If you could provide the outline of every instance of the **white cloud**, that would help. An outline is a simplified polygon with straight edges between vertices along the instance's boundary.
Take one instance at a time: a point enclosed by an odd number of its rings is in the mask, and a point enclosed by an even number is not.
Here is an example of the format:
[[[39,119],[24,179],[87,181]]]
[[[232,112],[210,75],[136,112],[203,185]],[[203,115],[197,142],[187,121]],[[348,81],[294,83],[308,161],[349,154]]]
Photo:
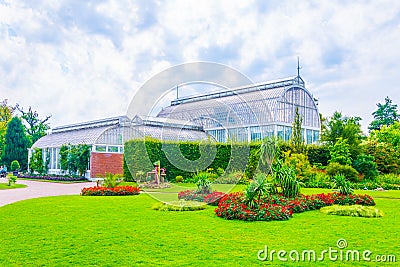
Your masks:
[[[398,50],[400,43],[400,2],[396,1],[313,1],[309,2],[277,1],[164,1],[77,1],[4,1],[0,6],[0,95],[24,106],[31,106],[44,116],[52,113],[51,126],[123,114],[136,90],[149,78],[168,67],[189,61],[213,61],[229,65],[241,71],[255,81],[261,81],[294,75],[296,71],[296,55],[301,57],[302,74],[311,92],[320,99],[320,108],[326,117],[339,110],[348,115],[356,115],[364,118],[363,125],[365,130],[377,102],[382,102],[387,95],[396,103],[400,103],[397,91],[397,80],[400,61]]]

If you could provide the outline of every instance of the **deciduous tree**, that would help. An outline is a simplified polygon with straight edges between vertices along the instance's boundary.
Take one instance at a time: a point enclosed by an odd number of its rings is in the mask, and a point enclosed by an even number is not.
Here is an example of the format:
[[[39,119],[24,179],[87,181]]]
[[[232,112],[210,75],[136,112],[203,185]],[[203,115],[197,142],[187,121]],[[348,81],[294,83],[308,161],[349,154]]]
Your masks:
[[[394,124],[394,122],[399,121],[400,117],[400,115],[397,110],[397,106],[396,104],[392,104],[392,100],[388,97],[386,97],[385,100],[385,104],[378,103],[377,105],[378,109],[371,114],[374,116],[374,120],[371,123],[368,128],[370,131],[382,129],[382,126],[388,126]]]

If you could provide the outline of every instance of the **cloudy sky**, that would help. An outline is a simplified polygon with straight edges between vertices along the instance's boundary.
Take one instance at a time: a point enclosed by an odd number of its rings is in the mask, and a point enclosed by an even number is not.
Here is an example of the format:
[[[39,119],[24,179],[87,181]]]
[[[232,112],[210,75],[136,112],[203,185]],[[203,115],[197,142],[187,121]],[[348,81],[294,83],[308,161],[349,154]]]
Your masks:
[[[362,117],[363,130],[367,128],[378,102],[382,103],[387,95],[396,103],[400,104],[399,84],[400,72],[400,1],[224,1],[130,1],[126,0],[104,1],[84,1],[80,0],[62,1],[24,1],[0,0],[0,100],[7,98],[11,104],[18,103],[24,107],[31,106],[43,116],[51,114],[50,127],[125,114],[128,106],[139,87],[154,75],[172,66],[188,62],[204,61],[225,64],[243,73],[255,83],[295,75],[298,55],[302,68],[301,73],[307,88],[319,101],[320,112],[325,116],[330,116],[336,109],[347,115]]]

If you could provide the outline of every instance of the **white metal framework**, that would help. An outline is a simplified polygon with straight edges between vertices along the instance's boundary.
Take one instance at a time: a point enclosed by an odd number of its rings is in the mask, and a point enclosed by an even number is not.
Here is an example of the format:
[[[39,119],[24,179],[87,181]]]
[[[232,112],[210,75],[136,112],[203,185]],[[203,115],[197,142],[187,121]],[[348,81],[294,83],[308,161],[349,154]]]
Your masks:
[[[204,127],[205,131],[222,143],[228,140],[243,141],[259,140],[267,136],[277,136],[285,140],[289,140],[296,107],[303,119],[302,125],[304,138],[307,143],[318,142],[320,130],[320,119],[318,109],[313,97],[305,87],[303,79],[299,76],[289,78],[258,84],[240,87],[214,93],[177,99],[171,102],[171,105],[163,109],[157,116],[167,120],[176,119],[193,123],[197,123]]]

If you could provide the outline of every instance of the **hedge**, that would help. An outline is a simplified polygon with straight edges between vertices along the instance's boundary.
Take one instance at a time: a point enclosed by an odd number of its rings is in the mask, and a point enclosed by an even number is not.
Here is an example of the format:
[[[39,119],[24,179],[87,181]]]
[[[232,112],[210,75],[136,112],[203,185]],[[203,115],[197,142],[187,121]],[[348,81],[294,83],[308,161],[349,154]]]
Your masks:
[[[128,172],[135,176],[136,172],[141,171],[148,172],[154,169],[153,163],[160,160],[162,168],[166,169],[166,177],[168,181],[174,181],[176,176],[180,176],[187,178],[193,175],[193,173],[211,168],[216,169],[221,168],[228,172],[239,170],[244,171],[246,176],[252,178],[259,164],[259,154],[260,142],[248,144],[246,143],[211,143],[187,141],[182,142],[168,141],[162,141],[151,138],[140,139],[132,140],[125,143],[124,151],[125,155],[124,172],[126,178]],[[171,156],[175,156],[177,153],[181,153],[182,157],[173,158],[171,163]],[[212,151],[209,153],[200,153],[200,150],[206,151]],[[181,166],[188,167],[189,169],[182,168]],[[215,147],[214,155],[212,152]]]

